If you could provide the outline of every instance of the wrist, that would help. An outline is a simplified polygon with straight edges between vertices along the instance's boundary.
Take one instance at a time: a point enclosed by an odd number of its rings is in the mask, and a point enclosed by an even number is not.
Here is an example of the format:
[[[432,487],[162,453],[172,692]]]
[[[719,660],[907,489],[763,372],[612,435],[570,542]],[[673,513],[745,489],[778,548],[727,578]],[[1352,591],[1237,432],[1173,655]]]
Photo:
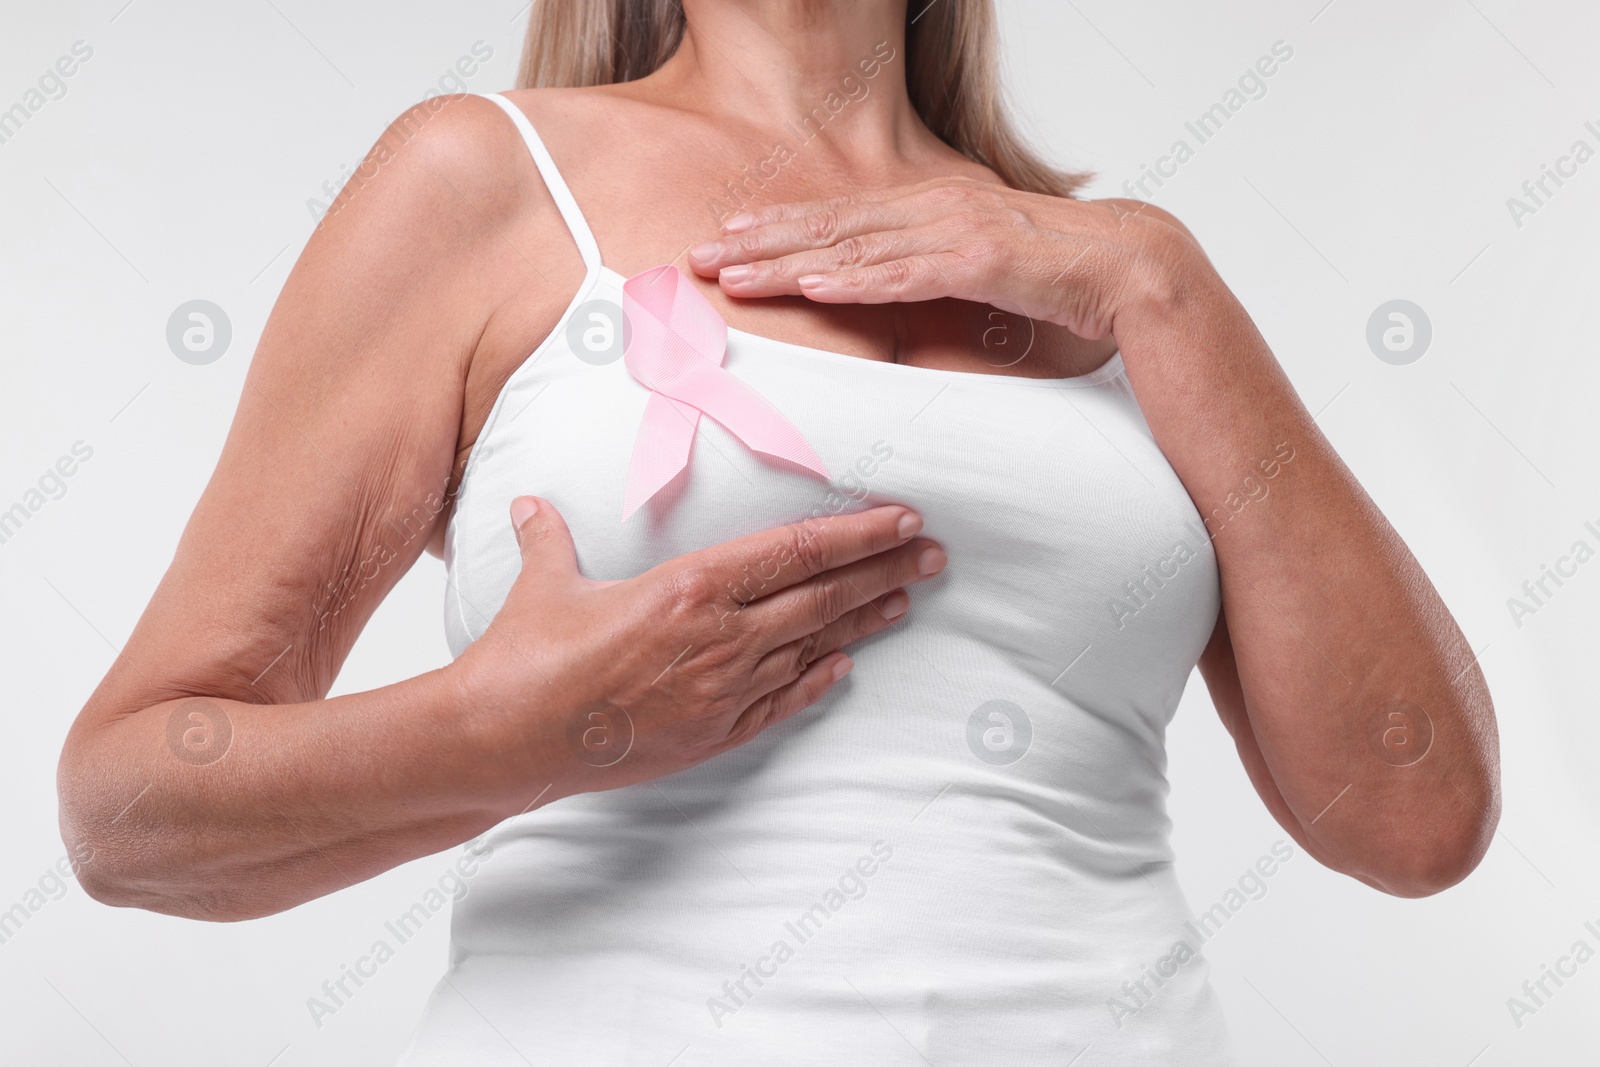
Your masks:
[[[523,684],[527,671],[506,670],[480,641],[440,671],[456,712],[452,721],[467,757],[465,766],[475,800],[500,819],[513,817],[576,791],[560,772],[564,769],[560,748],[561,702],[552,698],[559,687],[543,681],[531,685]]]
[[[1198,282],[1209,265],[1193,240],[1185,233],[1158,217],[1142,215],[1129,218],[1123,228],[1126,250],[1124,280],[1125,304],[1128,310],[1149,312],[1181,307],[1189,300]]]
[[[1118,299],[1112,313],[1112,332],[1124,348],[1142,332],[1184,323],[1193,324],[1196,318],[1214,305],[1220,280],[1205,255],[1186,232],[1155,217],[1130,217],[1124,226],[1125,239]]]

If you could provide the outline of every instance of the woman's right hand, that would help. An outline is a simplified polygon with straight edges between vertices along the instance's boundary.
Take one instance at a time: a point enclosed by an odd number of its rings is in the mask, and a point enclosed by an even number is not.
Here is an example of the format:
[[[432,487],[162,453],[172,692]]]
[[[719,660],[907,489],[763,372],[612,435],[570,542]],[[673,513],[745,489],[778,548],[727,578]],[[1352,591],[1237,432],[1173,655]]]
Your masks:
[[[373,177],[324,217],[293,270],[262,333],[224,450],[151,601],[64,740],[59,776],[62,837],[71,856],[93,855],[77,879],[96,900],[203,919],[234,920],[269,915],[466,841],[538,802],[668,774],[738,743],[825,692],[840,646],[888,624],[896,588],[917,578],[917,551],[895,528],[905,509],[886,508],[775,531],[679,558],[623,583],[584,581],[563,523],[547,504],[522,529],[524,569],[488,632],[454,663],[405,677],[405,663],[385,663],[390,683],[329,695],[368,620],[429,544],[443,544],[459,461],[478,434],[492,388],[528,357],[529,341],[555,328],[583,272],[557,205],[541,188],[521,137],[494,103],[464,96],[401,116],[362,164]],[[743,608],[729,591],[761,576]],[[633,732],[620,761],[607,746]]]
[[[819,699],[853,664],[840,648],[887,627],[906,612],[910,600],[902,587],[940,573],[947,559],[936,543],[916,536],[923,522],[912,510],[897,506],[791,524],[681,556],[628,580],[596,582],[579,574],[571,533],[552,504],[532,497],[518,497],[511,509],[523,560],[522,571],[486,632],[453,664],[494,776],[498,803],[508,816],[563,796],[629,785],[677,772],[743,743]]]

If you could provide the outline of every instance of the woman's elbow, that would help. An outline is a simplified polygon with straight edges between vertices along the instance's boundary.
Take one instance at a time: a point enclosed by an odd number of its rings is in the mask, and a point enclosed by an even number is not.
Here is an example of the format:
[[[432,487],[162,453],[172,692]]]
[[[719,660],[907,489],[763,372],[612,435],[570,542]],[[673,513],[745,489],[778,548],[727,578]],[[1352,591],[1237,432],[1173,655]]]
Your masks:
[[[1405,898],[1419,898],[1434,895],[1459,884],[1478,867],[1487,852],[1497,827],[1500,813],[1500,801],[1497,789],[1476,800],[1461,794],[1461,804],[1446,817],[1431,822],[1390,847],[1386,861],[1355,874],[1359,878],[1392,895]]]
[[[249,906],[225,887],[215,886],[178,864],[152,859],[161,849],[153,842],[142,843],[127,835],[113,845],[90,845],[82,827],[68,828],[64,822],[62,835],[70,856],[83,858],[74,862],[74,874],[81,889],[94,901],[111,907],[136,908],[183,918],[216,922],[231,922],[262,917],[271,911]]]
[[[137,802],[118,804],[105,783],[111,776],[68,744],[58,768],[59,829],[73,875],[81,889],[92,899],[107,906],[143,909],[176,916],[213,921],[235,921],[263,914],[242,906],[232,893],[214,877],[197,869],[191,850],[134,809]]]

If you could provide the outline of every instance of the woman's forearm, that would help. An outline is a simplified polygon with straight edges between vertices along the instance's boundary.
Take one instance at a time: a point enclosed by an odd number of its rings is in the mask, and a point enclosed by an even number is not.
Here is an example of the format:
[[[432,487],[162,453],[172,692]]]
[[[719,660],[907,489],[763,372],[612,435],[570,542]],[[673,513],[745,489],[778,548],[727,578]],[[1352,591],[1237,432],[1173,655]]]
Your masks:
[[[515,812],[506,778],[497,771],[507,763],[490,752],[451,667],[368,692],[287,705],[258,705],[210,697],[176,698],[124,717],[80,722],[69,739],[62,759],[62,830],[68,845],[91,857],[78,874],[86,890],[104,902],[217,921],[269,915],[373,876],[401,863],[457,845]]]
[[[851,198],[769,206],[729,221],[723,237],[691,252],[697,270],[738,296],[800,295],[822,303],[874,303],[954,298],[988,304],[1065,327],[1084,340],[1114,337],[1152,433],[1211,529],[1220,566],[1224,617],[1200,666],[1256,786],[1279,820],[1322,862],[1397,894],[1426,894],[1458,880],[1481,859],[1499,812],[1495,728],[1485,682],[1462,635],[1416,561],[1319,432],[1252,322],[1179,221],[1152,205],[1122,200],[1080,202],[960,178],[923,182],[868,201]]]
[[[1155,246],[1166,267],[1150,272],[1115,324],[1128,373],[1152,432],[1206,520],[1219,563],[1226,629],[1242,689],[1241,751],[1255,774],[1266,770],[1305,843],[1325,863],[1405,896],[1429,892],[1459,880],[1481,858],[1498,815],[1495,726],[1487,688],[1471,649],[1417,562],[1323,437],[1245,311],[1194,247],[1175,231]]]
[[[945,556],[935,543],[917,536],[922,520],[903,506],[887,506],[779,527],[669,560],[632,579],[596,583],[580,575],[569,530],[549,503],[522,496],[511,506],[523,567],[486,632],[447,667],[366,693],[269,705],[205,696],[178,696],[127,713],[129,673],[136,674],[142,691],[174,692],[131,668],[101,686],[69,734],[59,768],[62,831],[86,890],[104,902],[220,921],[277,912],[467,840],[514,815],[575,793],[617,788],[675,773],[743,743],[819,699],[851,666],[841,648],[891,626],[910,606],[903,588],[940,572]],[[764,575],[760,591],[748,588],[751,571]]]

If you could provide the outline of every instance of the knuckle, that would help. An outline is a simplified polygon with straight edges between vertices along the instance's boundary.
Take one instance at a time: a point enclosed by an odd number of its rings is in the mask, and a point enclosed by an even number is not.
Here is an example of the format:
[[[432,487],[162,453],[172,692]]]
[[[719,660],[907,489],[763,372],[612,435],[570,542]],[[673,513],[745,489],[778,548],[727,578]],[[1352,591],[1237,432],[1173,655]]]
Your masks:
[[[888,590],[899,588],[911,580],[920,576],[917,570],[916,560],[921,551],[908,546],[885,559],[879,569],[877,577],[883,589]]]
[[[769,702],[758,716],[753,716],[745,725],[739,740],[739,744],[745,744],[752,740],[782,718],[778,705],[774,702]]]
[[[889,261],[881,265],[882,278],[888,284],[895,287],[907,285],[913,280],[915,272],[910,260],[898,259]]]
[[[707,695],[701,705],[702,712],[709,720],[713,722],[737,716],[739,712],[738,701],[728,694],[721,692],[714,692]]]
[[[812,659],[813,664],[831,652],[839,650],[845,646],[867,635],[870,625],[869,616],[875,617],[877,613],[871,601],[852,605],[828,631],[833,637],[831,645],[826,649],[819,649],[817,655]]]
[[[840,230],[841,223],[839,211],[831,206],[808,215],[802,222],[804,232],[810,240],[820,243],[832,243]]]
[[[840,267],[852,268],[864,265],[870,260],[873,250],[865,237],[856,236],[840,241],[834,248]]]
[[[725,741],[721,748],[732,748],[741,746],[754,738],[763,729],[770,714],[773,705],[771,697],[764,697],[754,703],[735,719],[728,729]]]
[[[849,609],[848,593],[842,581],[834,578],[828,578],[815,582],[812,592],[814,617],[829,622],[838,619]]]
[[[515,535],[519,551],[525,562],[531,563],[532,551],[552,536],[551,524],[536,517],[527,521],[515,531]]]
[[[827,567],[828,559],[822,537],[815,531],[802,524],[798,524],[790,528],[789,554],[806,575],[820,574]]]
[[[796,275],[795,264],[786,257],[767,260],[755,260],[749,263],[752,272],[745,281],[756,284],[768,284],[774,281],[791,279]]]
[[[715,718],[720,711],[720,701],[717,688],[707,675],[696,671],[687,685],[673,695],[681,706],[686,704],[689,715],[697,718],[703,716]]]
[[[1032,220],[1025,212],[1009,204],[1005,204],[996,211],[993,216],[997,224],[1008,230],[1032,228]]]
[[[748,666],[748,649],[742,632],[730,638],[714,641],[699,650],[695,666],[698,683],[711,690],[710,696],[721,696],[726,694],[728,674],[746,673]]]
[[[712,669],[707,665],[697,667],[692,683],[681,697],[688,702],[686,711],[696,720],[702,722],[715,722],[737,710],[737,695],[727,681],[723,671]]]
[[[795,650],[792,671],[795,677],[801,676],[819,656],[822,639],[821,631],[815,631],[799,641]]]
[[[861,609],[856,614],[851,627],[852,641],[866,636],[876,631],[885,619],[884,613],[881,606],[875,605]]]
[[[700,613],[709,605],[714,603],[721,592],[714,577],[707,570],[697,567],[674,570],[663,581],[661,591],[665,610],[673,617]]]
[[[747,263],[762,257],[765,251],[762,239],[757,233],[745,233],[739,235],[732,240],[732,249],[741,262]]]

